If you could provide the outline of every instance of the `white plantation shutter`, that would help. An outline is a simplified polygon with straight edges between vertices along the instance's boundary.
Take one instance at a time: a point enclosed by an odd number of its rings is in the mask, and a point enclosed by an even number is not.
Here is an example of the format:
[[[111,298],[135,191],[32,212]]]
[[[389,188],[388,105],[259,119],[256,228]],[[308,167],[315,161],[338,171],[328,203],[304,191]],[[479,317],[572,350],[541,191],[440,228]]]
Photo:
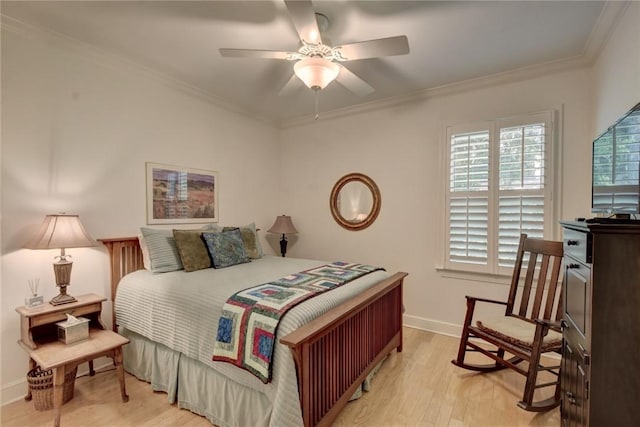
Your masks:
[[[535,123],[530,125],[500,128],[499,133],[500,156],[499,160],[498,233],[498,266],[510,267],[514,264],[520,233],[526,233],[529,237],[542,238],[544,234],[545,206],[544,192],[545,170],[545,123]]]
[[[481,264],[486,264],[488,259],[487,250],[488,199],[489,177],[489,154],[490,148],[488,131],[477,132],[455,135],[451,137],[450,152],[450,187],[449,210],[450,214],[449,233],[449,261]]]
[[[450,180],[450,191],[487,191],[489,180],[489,131],[469,134],[457,135],[453,136],[451,142],[450,171],[451,175]]]
[[[452,197],[450,200],[450,225],[449,236],[450,258],[453,261],[486,264],[487,260],[487,242],[488,200],[486,196],[484,197]]]
[[[498,214],[499,218],[498,235],[498,265],[504,267],[512,267],[515,261],[516,252],[518,245],[521,232],[525,233],[530,237],[539,238],[543,238],[544,230],[544,196],[500,196]]]
[[[545,124],[538,124],[500,129],[499,185],[500,190],[518,189],[540,189],[544,187],[545,139]]]
[[[448,150],[448,169],[449,173],[446,210],[448,217],[445,267],[449,268],[496,273],[508,271],[513,265],[520,235],[525,232],[529,237],[545,238],[549,233],[552,213],[550,167],[552,113],[548,112],[519,118],[504,119],[469,128],[447,128]]]

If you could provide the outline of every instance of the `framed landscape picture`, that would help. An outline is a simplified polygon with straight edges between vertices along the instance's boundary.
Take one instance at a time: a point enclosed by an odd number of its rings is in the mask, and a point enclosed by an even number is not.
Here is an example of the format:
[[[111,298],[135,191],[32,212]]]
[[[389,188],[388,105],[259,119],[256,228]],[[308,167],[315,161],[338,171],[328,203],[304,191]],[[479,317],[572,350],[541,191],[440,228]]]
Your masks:
[[[147,224],[201,223],[218,221],[218,172],[147,162],[146,167],[147,207]]]

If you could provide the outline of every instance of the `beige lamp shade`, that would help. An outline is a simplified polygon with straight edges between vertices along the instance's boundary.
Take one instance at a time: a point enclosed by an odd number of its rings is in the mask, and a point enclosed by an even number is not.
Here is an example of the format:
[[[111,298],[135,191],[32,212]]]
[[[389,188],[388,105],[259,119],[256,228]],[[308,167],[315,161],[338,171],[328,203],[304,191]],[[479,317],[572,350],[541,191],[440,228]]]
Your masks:
[[[51,304],[56,305],[64,304],[76,301],[75,298],[67,294],[66,289],[70,283],[71,273],[73,263],[68,258],[71,256],[65,254],[65,249],[70,248],[89,247],[96,246],[96,242],[86,231],[80,221],[78,215],[54,214],[47,215],[35,237],[26,244],[24,248],[33,249],[61,249],[60,255],[55,257],[59,260],[53,266],[55,276],[56,284],[60,289],[60,293],[50,301]]]
[[[271,228],[267,231],[272,233],[283,234],[294,234],[298,232],[294,225],[293,225],[291,217],[287,215],[282,215],[277,217],[275,222]]]
[[[33,249],[59,249],[97,246],[95,240],[87,233],[79,219],[78,215],[56,214],[46,216],[40,228],[35,237],[26,244],[24,248]]]

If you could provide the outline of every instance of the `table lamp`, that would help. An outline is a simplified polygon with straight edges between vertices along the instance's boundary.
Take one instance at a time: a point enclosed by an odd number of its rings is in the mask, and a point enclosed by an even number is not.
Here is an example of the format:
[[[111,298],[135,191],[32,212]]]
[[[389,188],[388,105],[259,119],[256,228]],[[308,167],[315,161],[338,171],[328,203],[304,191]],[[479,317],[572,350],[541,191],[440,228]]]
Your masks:
[[[73,262],[68,259],[72,256],[65,254],[65,249],[70,248],[89,247],[96,246],[96,242],[86,231],[80,221],[78,215],[56,214],[46,216],[38,232],[34,238],[25,245],[25,248],[32,249],[61,249],[60,256],[53,257],[59,261],[53,264],[56,284],[60,289],[59,294],[49,302],[53,305],[59,305],[78,301],[72,296],[67,294],[66,288],[70,285],[70,276]]]
[[[277,217],[275,222],[268,232],[282,234],[280,242],[281,254],[284,258],[286,253],[287,243],[286,234],[294,234],[298,232],[293,224],[290,216],[282,215]]]

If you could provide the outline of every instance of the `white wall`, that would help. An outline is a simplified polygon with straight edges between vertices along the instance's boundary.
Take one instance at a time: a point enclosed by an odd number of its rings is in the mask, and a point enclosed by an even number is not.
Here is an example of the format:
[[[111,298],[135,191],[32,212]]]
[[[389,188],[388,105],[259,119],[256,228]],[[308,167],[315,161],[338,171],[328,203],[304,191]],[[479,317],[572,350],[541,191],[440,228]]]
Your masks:
[[[15,344],[19,337],[19,317],[14,308],[23,304],[28,292],[27,279],[40,278],[40,292],[47,300],[57,294],[51,265],[59,251],[34,251],[21,248],[42,222],[45,214],[63,211],[78,214],[89,233],[96,238],[136,235],[139,227],[145,224],[145,162],[149,161],[219,171],[219,223],[241,225],[254,221],[265,231],[280,211],[277,201],[279,157],[277,131],[270,125],[254,121],[216,106],[200,97],[189,95],[158,78],[128,69],[126,65],[48,37],[9,31],[2,27],[2,185],[1,364],[2,403],[20,397],[26,390],[27,354]],[[108,260],[105,247],[67,250],[74,262],[70,294],[76,295],[93,292],[108,297]],[[110,321],[110,304],[105,304],[103,320]]]
[[[436,271],[441,251],[443,169],[441,148],[445,123],[471,122],[559,108],[564,110],[564,132],[559,171],[564,173],[560,206],[562,219],[588,215],[590,207],[590,135],[588,125],[591,98],[589,71],[583,68],[520,82],[503,84],[462,93],[420,100],[384,109],[333,119],[322,119],[312,124],[283,130],[283,158],[286,174],[282,187],[282,203],[293,217],[300,233],[290,252],[294,256],[375,263],[393,271],[401,270],[409,273],[405,289],[406,323],[448,333],[457,333],[464,316],[464,294],[504,298],[508,288],[503,284],[481,283],[444,277]],[[343,229],[333,221],[328,207],[331,188],[339,178],[348,172],[363,172],[376,181],[382,194],[382,208],[379,217],[370,228],[355,232]]]
[[[628,110],[640,101],[640,24],[640,2],[635,1],[629,3],[608,42],[598,57],[594,69],[594,126],[593,133],[594,137],[605,131],[616,120]]]

